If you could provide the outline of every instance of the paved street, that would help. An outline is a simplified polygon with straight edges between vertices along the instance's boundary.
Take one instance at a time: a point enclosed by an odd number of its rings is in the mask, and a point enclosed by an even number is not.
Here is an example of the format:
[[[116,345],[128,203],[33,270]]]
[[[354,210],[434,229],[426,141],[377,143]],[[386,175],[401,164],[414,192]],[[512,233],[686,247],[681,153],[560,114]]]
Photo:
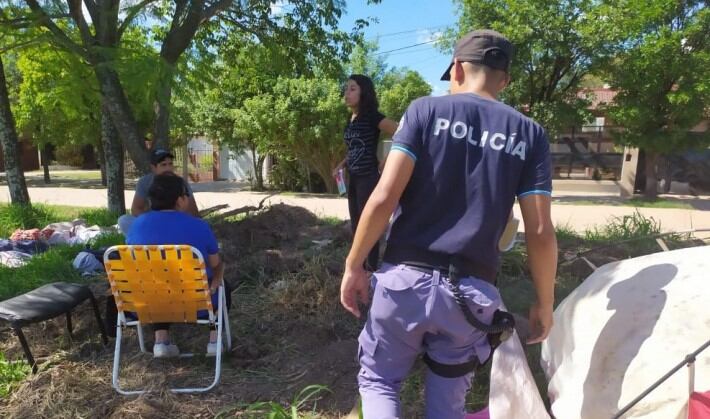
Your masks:
[[[585,187],[579,187],[572,181],[556,181],[552,216],[556,225],[565,225],[577,231],[583,231],[591,227],[605,224],[610,217],[633,214],[636,209],[632,207],[615,205],[619,200],[614,192],[614,184],[602,183],[595,188],[593,183],[587,182]],[[696,209],[672,209],[638,208],[642,214],[660,221],[663,231],[680,230],[695,228],[710,228],[710,197],[699,198],[689,197],[673,198],[693,205]],[[199,208],[204,208],[220,204],[228,204],[232,209],[248,205],[256,205],[269,194],[243,191],[245,185],[233,182],[215,182],[207,184],[193,184]],[[29,192],[33,202],[74,206],[97,207],[106,205],[106,190],[93,185],[86,189],[74,187],[30,187]],[[280,203],[301,206],[320,216],[327,216],[348,219],[347,199],[324,195],[300,194],[283,193],[268,198],[269,203]],[[9,193],[6,186],[0,186],[0,202],[9,202]],[[601,205],[573,205],[578,200],[599,202]],[[126,202],[128,207],[133,197],[133,191],[126,191]]]

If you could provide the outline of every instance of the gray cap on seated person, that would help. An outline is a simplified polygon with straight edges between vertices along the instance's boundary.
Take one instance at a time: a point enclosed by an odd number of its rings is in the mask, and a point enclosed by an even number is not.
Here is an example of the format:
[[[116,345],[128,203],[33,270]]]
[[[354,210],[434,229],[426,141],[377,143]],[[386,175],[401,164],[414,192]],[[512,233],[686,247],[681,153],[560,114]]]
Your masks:
[[[169,158],[174,159],[174,155],[170,152],[168,150],[162,149],[156,149],[151,152],[150,159],[150,163],[155,166],[156,166],[161,162],[167,158]]]

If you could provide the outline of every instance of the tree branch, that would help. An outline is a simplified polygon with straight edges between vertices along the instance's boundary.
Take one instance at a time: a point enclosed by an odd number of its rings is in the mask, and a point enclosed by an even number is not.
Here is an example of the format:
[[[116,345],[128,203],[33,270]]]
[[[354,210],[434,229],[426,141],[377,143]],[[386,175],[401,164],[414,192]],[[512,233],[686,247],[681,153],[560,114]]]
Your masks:
[[[133,21],[142,11],[146,7],[150,4],[155,2],[157,0],[143,0],[142,2],[136,5],[127,8],[129,11],[126,17],[119,27],[117,34],[117,40],[120,41],[124,32],[130,25]]]
[[[20,42],[19,42],[6,47],[0,48],[0,54],[3,54],[7,52],[16,48],[20,48],[34,44],[38,44],[39,42],[37,38],[28,41]]]
[[[207,7],[204,11],[202,15],[202,23],[210,19],[220,12],[226,10],[233,2],[233,0],[219,0],[211,6]]]
[[[570,89],[572,87],[577,83],[586,72],[582,71],[575,71],[566,86],[562,90],[567,93]]]
[[[26,2],[32,11],[37,17],[36,21],[50,31],[54,36],[56,43],[67,50],[77,54],[86,60],[91,62],[91,58],[87,51],[78,44],[69,38],[67,34],[55,24],[38,3],[37,0],[26,0]]]
[[[246,206],[218,214],[219,215],[214,216],[214,222],[222,221],[228,217],[237,215],[261,210],[264,206],[265,201],[278,194],[279,193],[271,193],[266,196],[259,202],[258,206]]]
[[[30,27],[36,20],[31,17],[26,16],[10,19],[0,19],[0,26],[5,26],[14,29],[22,29]],[[47,16],[51,19],[71,18],[71,15],[67,14],[52,14]]]
[[[93,45],[95,40],[85,19],[83,15],[81,4],[82,4],[82,0],[67,0],[70,12],[74,21],[79,29],[83,42],[86,46]]]
[[[160,55],[169,64],[174,65],[179,57],[189,45],[203,20],[204,8],[204,1],[194,1],[190,3],[189,8],[185,10],[186,6],[185,1],[176,2],[175,13],[173,17],[170,29],[162,45]]]
[[[84,4],[85,4],[91,18],[92,22],[96,23],[99,19],[98,14],[96,2],[93,0],[84,0]],[[81,11],[81,5],[79,8],[80,8]]]
[[[225,15],[220,18],[225,21],[234,25],[244,32],[251,34],[257,37],[260,41],[264,41],[263,37],[265,34],[263,30],[257,30],[250,26],[248,26],[236,19],[230,16]],[[267,29],[273,29],[273,26],[269,27],[271,23],[270,21],[261,21],[259,27],[261,29],[265,29],[261,24],[266,24]]]
[[[187,6],[187,0],[175,0],[175,10],[170,30],[172,32],[174,28],[178,27],[180,24],[181,17],[184,12],[184,10]]]

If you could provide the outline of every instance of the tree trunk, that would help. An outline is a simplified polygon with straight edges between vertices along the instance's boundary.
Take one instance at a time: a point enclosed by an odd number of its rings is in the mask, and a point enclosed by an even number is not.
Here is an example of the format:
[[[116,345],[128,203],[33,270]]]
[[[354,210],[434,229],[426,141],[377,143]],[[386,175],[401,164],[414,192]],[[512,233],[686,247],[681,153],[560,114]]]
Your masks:
[[[304,156],[303,159],[307,164],[322,180],[328,193],[337,193],[338,191],[336,181],[332,175],[332,171],[335,164],[332,164],[330,156],[326,155],[318,156],[315,151],[310,156],[310,158]]]
[[[323,181],[325,185],[327,192],[333,194],[338,193],[337,183],[336,182],[332,175],[332,170],[324,172],[321,168],[316,168],[315,172],[316,171]]]
[[[103,99],[101,121],[101,138],[105,154],[107,181],[108,210],[116,214],[125,214],[126,207],[125,203],[124,186],[124,182],[123,147],[119,138],[113,122],[106,99]]]
[[[169,149],[170,111],[172,88],[172,82],[174,75],[173,65],[165,64],[163,70],[161,71],[156,94],[156,99],[154,104],[155,116],[154,137],[152,147],[154,149],[158,148]]]
[[[257,187],[261,190],[265,190],[264,180],[263,173],[264,164],[266,157],[265,155],[257,157],[256,171]]]
[[[40,154],[41,162],[43,169],[43,179],[45,184],[50,184],[51,182],[49,167],[51,151],[50,144],[46,142],[42,147]]]
[[[106,187],[107,186],[106,163],[106,159],[104,150],[103,145],[103,141],[99,141],[97,146],[97,150],[99,161],[101,177],[101,182],[102,186]]]
[[[1,55],[0,58],[0,144],[2,148],[7,181],[12,204],[30,205],[30,200],[21,163],[17,134],[10,104],[3,64]]]
[[[154,137],[153,148],[169,148],[170,112],[172,88],[177,63],[180,57],[189,46],[201,24],[205,22],[213,16],[231,5],[232,1],[226,0],[221,0],[208,6],[206,1],[176,2],[176,7],[170,28],[161,46],[160,56],[161,60],[154,109],[155,116],[154,127]]]
[[[663,180],[663,186],[662,190],[664,194],[668,194],[670,192],[672,184],[672,168],[671,161],[668,155],[660,157],[658,165],[661,173],[659,175]]]
[[[656,199],[657,195],[658,184],[657,173],[657,167],[658,153],[646,150],[645,163],[646,183],[644,193],[644,197],[649,200]]]
[[[138,171],[144,174],[150,172],[150,165],[144,139],[141,134],[131,108],[125,95],[124,90],[116,73],[113,69],[109,68],[107,64],[101,64],[94,67],[95,73],[99,82],[103,103],[110,115],[115,130],[122,140],[131,159],[134,163]],[[109,159],[109,149],[104,145],[108,161]]]
[[[250,147],[252,157],[253,173],[254,175],[252,183],[252,187],[257,191],[264,191],[263,171],[263,167],[265,156],[257,156],[257,152],[255,147]]]

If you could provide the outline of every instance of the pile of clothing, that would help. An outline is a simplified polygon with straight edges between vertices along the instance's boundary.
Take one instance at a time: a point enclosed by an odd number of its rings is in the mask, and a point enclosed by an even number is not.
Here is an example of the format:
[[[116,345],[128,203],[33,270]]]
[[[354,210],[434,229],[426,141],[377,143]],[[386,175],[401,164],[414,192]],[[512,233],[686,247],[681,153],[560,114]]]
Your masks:
[[[116,230],[112,227],[87,226],[84,220],[78,219],[70,222],[53,223],[40,230],[36,228],[28,230],[17,229],[8,239],[0,239],[0,265],[15,268],[22,266],[34,255],[47,251],[51,245],[67,245],[86,244],[102,234]]]
[[[100,227],[96,225],[88,227],[83,219],[78,219],[70,222],[62,222],[50,224],[39,232],[40,237],[46,237],[47,242],[51,245],[64,244],[72,245],[79,244],[86,244],[96,237],[107,232],[115,231],[115,228]]]

